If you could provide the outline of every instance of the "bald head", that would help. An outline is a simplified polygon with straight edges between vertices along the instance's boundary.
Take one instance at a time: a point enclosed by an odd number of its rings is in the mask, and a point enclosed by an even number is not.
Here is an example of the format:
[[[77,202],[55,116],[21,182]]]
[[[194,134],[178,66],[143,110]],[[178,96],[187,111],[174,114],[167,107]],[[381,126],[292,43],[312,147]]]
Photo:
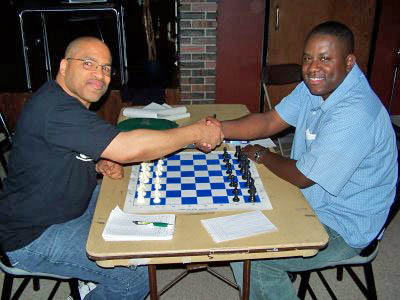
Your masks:
[[[98,101],[106,92],[111,79],[111,66],[112,62],[110,50],[104,42],[94,37],[81,37],[72,41],[68,46],[65,52],[65,57],[61,61],[59,71],[57,75],[56,81],[65,92],[80,101],[85,107],[89,107],[90,103]]]
[[[107,45],[101,40],[95,37],[85,36],[84,37],[80,37],[72,41],[67,47],[65,52],[65,56],[66,58],[71,57],[75,57],[76,53],[78,52],[84,47],[88,44],[92,43],[97,44],[101,44],[107,48],[109,52],[110,56],[111,56],[110,50],[109,49]]]

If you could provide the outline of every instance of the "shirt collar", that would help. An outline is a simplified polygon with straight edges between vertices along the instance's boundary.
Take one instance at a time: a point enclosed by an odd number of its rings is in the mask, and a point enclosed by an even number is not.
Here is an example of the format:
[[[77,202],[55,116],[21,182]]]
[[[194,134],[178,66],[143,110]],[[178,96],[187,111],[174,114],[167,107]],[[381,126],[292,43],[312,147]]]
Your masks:
[[[348,73],[343,81],[333,93],[322,103],[321,108],[324,111],[326,111],[337,104],[343,100],[345,94],[350,90],[351,90],[356,83],[363,74],[357,64],[355,64],[350,72]]]

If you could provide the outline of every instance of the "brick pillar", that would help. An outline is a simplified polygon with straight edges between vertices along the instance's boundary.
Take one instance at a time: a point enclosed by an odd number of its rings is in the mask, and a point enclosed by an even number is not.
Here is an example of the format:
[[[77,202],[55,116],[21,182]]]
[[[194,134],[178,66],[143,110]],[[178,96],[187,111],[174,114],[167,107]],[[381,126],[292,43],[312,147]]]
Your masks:
[[[216,80],[216,39],[217,23],[216,19],[217,11],[217,0],[180,0],[180,32],[179,36],[180,42],[180,80],[181,100],[182,104],[192,104],[215,103],[216,88],[215,84]]]

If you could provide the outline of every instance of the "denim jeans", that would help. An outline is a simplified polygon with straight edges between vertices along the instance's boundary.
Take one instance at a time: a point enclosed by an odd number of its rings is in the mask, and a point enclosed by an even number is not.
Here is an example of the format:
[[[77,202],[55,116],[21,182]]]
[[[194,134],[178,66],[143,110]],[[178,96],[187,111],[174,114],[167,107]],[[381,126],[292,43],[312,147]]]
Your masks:
[[[65,223],[53,225],[46,229],[41,236],[28,245],[18,250],[7,252],[8,257],[12,265],[21,269],[34,272],[41,272],[60,275],[67,277],[78,278],[85,281],[95,282],[98,286],[84,297],[86,299],[104,299],[108,300],[113,299],[144,299],[147,295],[149,290],[148,279],[148,269],[144,266],[133,268],[124,267],[106,268],[102,268],[88,258],[86,254],[86,243],[99,192],[99,186],[93,192],[92,198],[88,207],[84,214],[78,218]]]
[[[284,300],[293,299],[297,299],[297,292],[294,288],[292,283],[289,278],[287,272],[293,272],[304,271],[318,268],[328,262],[333,262],[354,257],[362,250],[349,247],[338,233],[326,226],[324,227],[328,233],[329,237],[328,246],[318,252],[315,256],[309,257],[304,257],[261,260],[255,260],[251,262],[250,299],[264,300],[271,299]],[[232,262],[231,266],[237,283],[241,286],[243,281],[243,262]]]

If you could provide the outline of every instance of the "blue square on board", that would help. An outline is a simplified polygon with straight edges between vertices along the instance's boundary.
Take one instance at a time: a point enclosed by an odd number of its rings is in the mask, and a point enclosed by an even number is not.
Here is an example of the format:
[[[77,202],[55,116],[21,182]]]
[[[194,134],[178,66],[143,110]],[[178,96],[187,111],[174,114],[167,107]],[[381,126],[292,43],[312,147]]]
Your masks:
[[[193,183],[184,183],[181,185],[181,189],[184,190],[196,190],[196,185]]]
[[[221,170],[210,170],[209,172],[209,176],[216,176],[221,177],[223,174]]]
[[[195,197],[182,197],[182,201],[181,203],[185,205],[193,204],[197,204],[197,198]]]
[[[209,197],[213,194],[211,194],[211,190],[198,190],[196,191],[197,197]]]
[[[194,165],[194,170],[197,171],[206,171],[207,169],[207,165]]]
[[[210,181],[209,177],[195,177],[195,183],[209,183]]]
[[[182,171],[181,173],[181,177],[194,177],[195,173],[194,175],[194,171]]]
[[[224,204],[229,203],[229,200],[227,196],[216,196],[211,199],[213,199],[213,203],[216,204]]]
[[[181,178],[177,177],[172,177],[168,178],[167,176],[166,181],[166,183],[170,184],[175,183],[181,183]]]
[[[177,190],[171,191],[166,190],[168,191],[166,191],[166,195],[167,199],[169,197],[181,197],[181,191],[175,191]]]
[[[211,184],[211,188],[212,190],[221,189],[225,189],[225,184],[223,183],[211,183],[210,186]]]

